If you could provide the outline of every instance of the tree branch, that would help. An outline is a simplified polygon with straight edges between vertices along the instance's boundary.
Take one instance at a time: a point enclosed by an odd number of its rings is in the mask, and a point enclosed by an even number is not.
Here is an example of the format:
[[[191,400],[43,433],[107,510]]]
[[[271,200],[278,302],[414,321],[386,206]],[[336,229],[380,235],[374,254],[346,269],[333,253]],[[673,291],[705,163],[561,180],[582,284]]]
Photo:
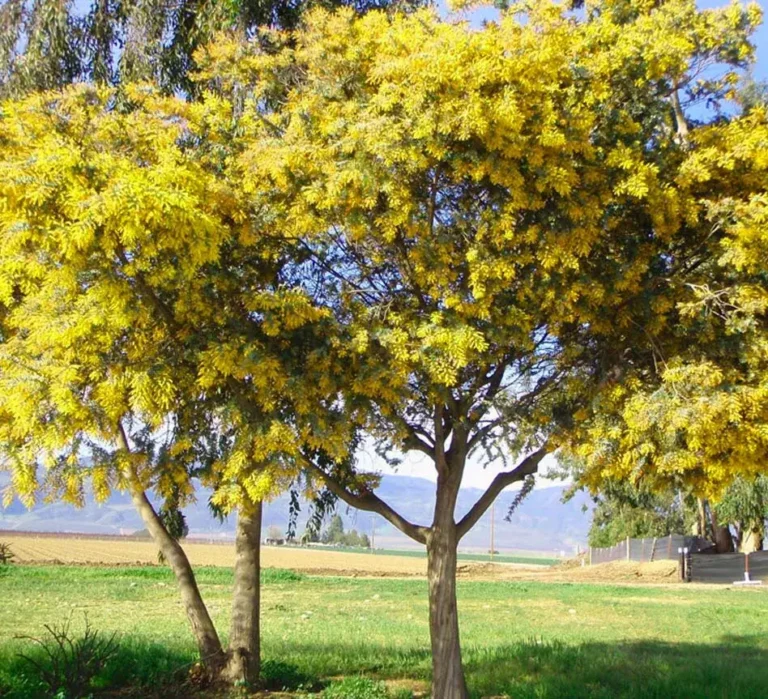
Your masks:
[[[540,462],[550,450],[549,444],[545,444],[527,457],[511,471],[501,473],[496,476],[489,487],[457,525],[457,538],[461,539],[477,522],[487,510],[502,491],[508,486],[523,479],[527,476],[536,473]]]
[[[405,534],[419,543],[426,544],[429,528],[419,525],[415,525],[404,518],[386,503],[373,493],[369,491],[362,495],[357,495],[351,492],[310,460],[306,460],[310,470],[322,478],[330,491],[349,505],[358,509],[373,512],[379,514]]]
[[[677,86],[671,95],[671,101],[676,122],[678,139],[683,143],[687,140],[689,131],[686,119],[680,101]]]

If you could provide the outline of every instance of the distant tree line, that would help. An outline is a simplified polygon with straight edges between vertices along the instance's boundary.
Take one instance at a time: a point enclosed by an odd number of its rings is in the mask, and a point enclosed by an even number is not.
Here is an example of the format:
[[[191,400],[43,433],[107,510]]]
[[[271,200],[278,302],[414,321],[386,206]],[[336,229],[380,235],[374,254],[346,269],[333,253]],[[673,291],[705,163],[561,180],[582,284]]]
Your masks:
[[[356,530],[345,531],[343,521],[340,515],[334,514],[327,526],[321,533],[315,530],[307,529],[302,539],[302,543],[322,543],[328,545],[335,545],[351,547],[371,548],[371,543],[369,537],[364,533],[360,533]]]
[[[737,478],[718,502],[714,502],[678,488],[656,492],[624,482],[606,483],[600,493],[595,496],[595,507],[589,535],[589,545],[595,547],[610,547],[627,538],[662,537],[672,534],[690,533],[710,539],[720,552],[764,550],[765,522],[768,517],[768,477],[760,476],[754,478]]]

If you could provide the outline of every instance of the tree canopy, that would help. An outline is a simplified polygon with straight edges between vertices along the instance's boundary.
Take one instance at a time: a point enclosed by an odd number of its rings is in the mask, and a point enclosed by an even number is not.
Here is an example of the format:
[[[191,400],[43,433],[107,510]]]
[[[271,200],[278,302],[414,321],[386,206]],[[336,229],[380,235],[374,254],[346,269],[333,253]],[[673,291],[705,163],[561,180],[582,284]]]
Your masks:
[[[387,0],[322,0],[318,2],[296,2],[292,0],[236,0],[232,2],[220,2],[216,0],[182,0],[176,3],[165,0],[94,0],[87,8],[73,0],[0,0],[0,94],[22,94],[36,90],[56,89],[75,82],[93,82],[103,84],[127,83],[132,81],[151,80],[170,92],[194,90],[195,51],[213,40],[218,32],[229,30],[247,36],[262,26],[287,29],[296,27],[306,9],[315,6],[331,8],[343,5],[361,13],[373,9],[385,9],[393,5],[402,10],[418,5],[408,0],[391,3]]]
[[[585,434],[578,449],[591,465],[586,479],[597,487],[604,474],[659,482],[659,488],[682,475],[691,486],[705,496],[718,498],[733,480],[744,474],[750,480],[763,471],[768,447],[766,392],[768,385],[766,345],[766,271],[764,255],[768,173],[768,130],[765,105],[759,103],[738,119],[722,121],[697,128],[690,136],[683,175],[698,197],[701,224],[708,236],[690,263],[692,272],[680,283],[686,291],[676,306],[678,318],[674,332],[684,345],[671,348],[665,342],[657,342],[656,370],[614,396],[615,404],[594,422]]]

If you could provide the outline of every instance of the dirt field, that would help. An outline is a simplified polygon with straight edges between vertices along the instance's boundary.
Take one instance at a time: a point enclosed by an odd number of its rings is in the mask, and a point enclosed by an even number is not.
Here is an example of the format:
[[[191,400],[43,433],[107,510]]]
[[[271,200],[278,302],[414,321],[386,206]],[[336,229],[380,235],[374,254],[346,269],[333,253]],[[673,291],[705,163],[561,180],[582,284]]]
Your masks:
[[[23,535],[6,537],[18,562],[49,562],[101,564],[149,564],[157,562],[157,548],[153,543],[133,540],[52,537]],[[426,560],[418,558],[304,549],[285,547],[263,547],[261,555],[262,565],[266,567],[291,569],[307,573],[345,575],[388,576],[418,576],[426,574]],[[234,546],[230,544],[213,544],[184,542],[184,547],[193,565],[203,565],[232,567],[234,563]]]
[[[458,575],[460,579],[603,583],[677,583],[677,565],[672,560],[644,564],[621,562],[592,566],[561,565],[552,567],[502,563],[459,562]],[[153,564],[157,562],[157,548],[150,542],[116,538],[112,539],[80,538],[60,536],[11,535],[6,537],[19,563],[57,562],[102,565]],[[426,575],[426,560],[416,557],[302,549],[286,547],[263,547],[261,557],[263,567],[291,569],[309,574],[361,577],[419,577]],[[193,565],[229,566],[234,566],[234,550],[231,544],[186,543],[184,547]]]

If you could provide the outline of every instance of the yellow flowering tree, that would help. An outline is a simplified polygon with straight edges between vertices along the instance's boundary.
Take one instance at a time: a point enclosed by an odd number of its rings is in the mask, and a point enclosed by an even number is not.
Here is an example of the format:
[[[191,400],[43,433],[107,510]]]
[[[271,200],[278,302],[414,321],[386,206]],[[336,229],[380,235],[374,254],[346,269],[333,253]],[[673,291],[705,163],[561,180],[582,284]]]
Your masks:
[[[502,489],[535,473],[542,458],[584,431],[601,398],[652,373],[660,338],[668,352],[679,352],[686,342],[676,334],[681,315],[678,304],[694,302],[695,271],[713,254],[712,227],[691,167],[697,126],[685,123],[687,100],[724,97],[753,53],[747,38],[759,19],[759,8],[737,5],[701,12],[688,0],[653,3],[630,1],[590,3],[580,21],[559,3],[540,1],[516,4],[500,20],[481,29],[442,20],[428,10],[411,16],[314,12],[300,31],[265,42],[219,41],[201,62],[205,79],[244,86],[253,98],[244,102],[246,148],[238,159],[244,193],[265,230],[279,220],[282,233],[303,248],[296,283],[332,314],[337,325],[331,351],[345,360],[341,408],[385,450],[419,450],[434,462],[437,480],[433,522],[411,523],[378,497],[366,476],[306,459],[306,469],[347,503],[377,512],[427,548],[434,698],[465,698],[455,588],[456,546]],[[496,477],[478,502],[461,517],[454,508],[470,455],[521,459]],[[697,78],[707,66],[723,66],[718,76],[705,81]],[[711,145],[715,160],[723,146]]]
[[[230,680],[256,680],[259,672],[258,614],[260,501],[285,488],[297,472],[297,440],[342,460],[345,454],[345,431],[323,420],[302,421],[312,405],[316,417],[322,403],[312,397],[327,386],[313,373],[334,374],[323,354],[327,310],[313,308],[305,293],[285,286],[280,236],[255,232],[237,190],[229,182],[221,147],[236,126],[230,102],[212,96],[197,105],[157,97],[150,88],[128,88],[123,94],[83,86],[3,104],[0,122],[0,455],[12,478],[4,499],[16,497],[29,504],[38,496],[80,504],[89,485],[102,500],[115,488],[128,489],[151,535],[175,573],[203,661]],[[237,555],[230,649],[225,652],[198,590],[190,563],[146,495],[149,489],[181,506],[195,496],[193,475],[214,489],[213,504],[225,512],[237,511]]]
[[[696,268],[685,280],[689,295],[679,300],[676,333],[682,345],[670,348],[664,340],[657,341],[656,368],[638,381],[616,385],[610,394],[602,397],[600,411],[586,426],[574,450],[582,460],[583,482],[597,490],[606,477],[644,481],[662,489],[672,482],[682,482],[701,496],[717,501],[739,477],[749,482],[764,472],[768,449],[768,339],[765,322],[768,299],[765,254],[768,214],[768,110],[760,101],[737,118],[696,129],[690,136],[687,156],[680,169],[679,182],[697,198],[702,222],[710,231],[706,252],[695,259]]]
[[[155,461],[145,449],[136,450],[132,431],[160,429],[175,409],[182,375],[164,360],[164,346],[172,341],[151,305],[154,290],[170,289],[175,277],[192,278],[200,267],[213,259],[227,231],[206,202],[221,198],[210,180],[194,163],[183,158],[176,145],[178,127],[143,110],[122,114],[108,106],[111,94],[88,89],[73,89],[60,95],[41,95],[20,103],[3,103],[0,125],[0,148],[2,153],[0,288],[2,319],[0,426],[4,466],[11,470],[11,486],[4,495],[6,501],[15,495],[29,505],[41,489],[47,497],[82,503],[85,478],[90,478],[97,498],[104,499],[115,485],[128,488],[148,528],[180,580],[187,613],[198,632],[199,649],[206,657],[221,652],[220,642],[197,591],[191,569],[179,545],[168,534],[144,491],[155,484],[163,495],[180,488],[182,499],[190,494],[184,454],[174,445]],[[83,451],[90,449],[94,456],[92,467],[82,468]],[[198,231],[196,237],[175,235],[177,230],[191,227]],[[156,479],[153,461],[165,463],[161,481]]]

